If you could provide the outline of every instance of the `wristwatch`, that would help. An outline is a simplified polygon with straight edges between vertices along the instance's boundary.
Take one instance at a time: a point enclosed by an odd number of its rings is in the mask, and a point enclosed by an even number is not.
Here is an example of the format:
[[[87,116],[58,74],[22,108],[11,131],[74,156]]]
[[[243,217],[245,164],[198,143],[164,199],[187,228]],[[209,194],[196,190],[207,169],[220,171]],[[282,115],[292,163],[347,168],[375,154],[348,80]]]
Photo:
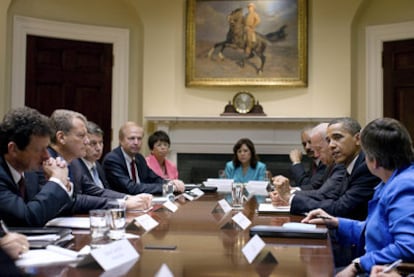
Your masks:
[[[255,102],[254,96],[251,93],[243,91],[242,92],[238,92],[233,98],[233,105],[236,111],[241,114],[245,114],[251,111],[254,106]]]
[[[355,270],[356,268],[357,273],[361,273],[365,272],[363,268],[361,266],[360,262],[360,258],[357,258],[352,261],[352,262],[354,266]]]

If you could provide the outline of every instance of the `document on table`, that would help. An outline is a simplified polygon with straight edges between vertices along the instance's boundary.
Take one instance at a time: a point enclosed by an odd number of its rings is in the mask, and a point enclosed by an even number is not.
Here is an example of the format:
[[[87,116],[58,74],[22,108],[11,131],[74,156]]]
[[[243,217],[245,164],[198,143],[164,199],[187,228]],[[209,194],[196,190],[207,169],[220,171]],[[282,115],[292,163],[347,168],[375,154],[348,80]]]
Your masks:
[[[269,203],[261,203],[260,205],[259,203],[258,212],[261,213],[289,213],[290,211],[290,206],[274,206],[273,204]]]
[[[249,181],[246,186],[246,188],[249,193],[253,193],[257,195],[262,195],[266,196],[270,193],[267,190],[268,182],[266,181]]]
[[[89,217],[59,217],[51,220],[46,223],[46,226],[51,227],[49,226],[60,227],[76,228],[81,229],[88,229],[90,228],[90,224]]]
[[[217,187],[217,191],[222,192],[231,192],[231,187],[234,180],[232,179],[224,179],[214,178],[210,178],[206,181],[202,183],[207,187]]]
[[[21,255],[19,259],[16,261],[16,265],[20,267],[35,266],[41,266],[53,264],[67,263],[76,262],[80,257],[78,252],[56,246],[49,245],[44,249],[29,250],[29,251]]]

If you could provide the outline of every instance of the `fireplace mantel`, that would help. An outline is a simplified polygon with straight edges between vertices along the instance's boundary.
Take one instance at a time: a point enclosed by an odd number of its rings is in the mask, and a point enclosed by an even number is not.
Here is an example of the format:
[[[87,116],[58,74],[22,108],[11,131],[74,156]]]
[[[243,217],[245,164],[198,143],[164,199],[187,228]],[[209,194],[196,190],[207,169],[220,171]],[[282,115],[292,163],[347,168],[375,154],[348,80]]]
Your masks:
[[[300,133],[304,126],[316,124],[320,122],[329,122],[333,118],[311,117],[283,117],[261,116],[242,116],[148,116],[144,118],[153,126],[155,130],[164,130],[170,135],[171,145],[170,159],[176,162],[177,158],[177,153],[190,153],[199,154],[208,153],[225,154],[232,153],[232,149],[237,140],[243,137],[248,137],[254,142],[257,154],[287,154],[294,148],[301,148]]]
[[[292,117],[270,116],[253,116],[242,115],[238,116],[149,116],[145,117],[148,122],[152,122],[156,124],[198,123],[206,123],[210,122],[215,123],[268,123],[305,123],[307,124],[323,122],[329,122],[333,118],[313,117]]]

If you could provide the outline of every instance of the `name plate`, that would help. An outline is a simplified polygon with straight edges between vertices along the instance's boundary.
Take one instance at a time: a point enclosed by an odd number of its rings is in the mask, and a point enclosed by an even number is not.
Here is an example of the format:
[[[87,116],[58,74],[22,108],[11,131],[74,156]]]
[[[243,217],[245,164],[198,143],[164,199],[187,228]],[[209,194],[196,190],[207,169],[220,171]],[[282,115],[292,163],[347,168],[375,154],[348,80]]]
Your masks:
[[[169,210],[173,212],[175,212],[179,209],[178,208],[173,202],[169,201],[166,202],[162,205]]]
[[[122,239],[108,244],[96,249],[92,250],[89,257],[88,256],[79,263],[78,262],[78,266],[84,265],[90,263],[91,259],[90,256],[102,267],[104,271],[108,271],[122,265],[138,260],[139,254],[127,239]]]
[[[146,231],[148,231],[156,227],[159,223],[150,216],[147,214],[145,214],[134,218],[135,221]]]
[[[155,275],[154,277],[174,277],[173,273],[171,271],[167,265],[166,264],[162,264],[161,268],[159,270]]]
[[[242,252],[247,260],[250,265],[262,250],[265,246],[265,242],[257,235],[254,235],[250,240],[242,249]]]
[[[224,199],[223,199],[219,201],[218,202],[218,203],[220,207],[224,212],[225,213],[231,212],[232,210],[232,208],[228,202]]]
[[[232,217],[232,220],[239,226],[244,230],[251,224],[251,221],[241,212],[238,213]]]
[[[204,192],[198,188],[195,188],[190,191],[183,193],[184,196],[187,200],[192,201],[199,198],[204,195]]]

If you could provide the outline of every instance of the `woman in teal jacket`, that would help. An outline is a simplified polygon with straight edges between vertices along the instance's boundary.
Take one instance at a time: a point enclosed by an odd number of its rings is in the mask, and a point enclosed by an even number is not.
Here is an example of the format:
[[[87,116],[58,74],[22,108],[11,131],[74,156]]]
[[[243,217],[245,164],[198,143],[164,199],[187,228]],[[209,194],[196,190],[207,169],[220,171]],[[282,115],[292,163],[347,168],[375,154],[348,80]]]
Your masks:
[[[229,179],[233,179],[236,183],[246,183],[252,180],[258,180],[260,181],[265,179],[266,171],[266,165],[258,160],[253,142],[247,138],[242,138],[234,145],[233,150],[234,155],[233,160],[226,163],[225,172],[225,177]]]

